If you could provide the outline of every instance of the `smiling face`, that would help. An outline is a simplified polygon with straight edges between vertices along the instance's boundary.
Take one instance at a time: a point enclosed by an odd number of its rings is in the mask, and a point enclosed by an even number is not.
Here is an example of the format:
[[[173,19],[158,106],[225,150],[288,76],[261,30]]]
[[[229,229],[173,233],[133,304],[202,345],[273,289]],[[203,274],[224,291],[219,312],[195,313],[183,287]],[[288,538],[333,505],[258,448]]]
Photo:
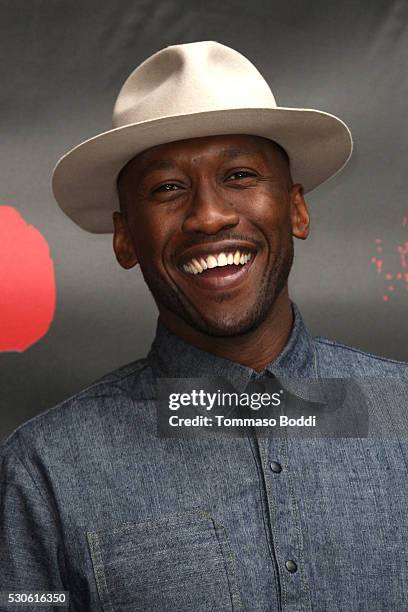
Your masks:
[[[125,166],[118,181],[122,212],[114,212],[114,249],[119,263],[127,269],[139,263],[145,280],[156,302],[163,322],[176,332],[178,324],[185,329],[186,325],[209,336],[232,336],[246,333],[256,328],[270,315],[279,296],[287,289],[286,285],[293,258],[293,236],[307,238],[309,219],[301,185],[292,185],[287,160],[282,150],[271,141],[261,137],[242,135],[226,135],[192,139],[155,146],[138,155]]]

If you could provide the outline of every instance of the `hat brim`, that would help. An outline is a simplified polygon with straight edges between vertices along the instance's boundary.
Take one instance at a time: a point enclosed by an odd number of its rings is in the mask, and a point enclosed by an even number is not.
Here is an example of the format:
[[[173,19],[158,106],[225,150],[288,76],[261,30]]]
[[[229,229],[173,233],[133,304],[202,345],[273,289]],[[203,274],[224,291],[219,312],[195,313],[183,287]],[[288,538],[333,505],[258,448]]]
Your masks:
[[[116,181],[121,168],[137,154],[155,145],[181,140],[214,135],[235,134],[248,134],[268,138],[280,144],[289,155],[292,177],[294,181],[303,185],[305,192],[310,191],[341,170],[351,155],[353,143],[350,131],[344,122],[329,113],[312,109],[278,108],[251,108],[220,110],[167,117],[119,127],[98,135],[76,146],[59,160],[53,172],[52,187],[54,195],[61,209],[77,224],[85,230],[94,233],[113,233],[112,212],[119,209]]]

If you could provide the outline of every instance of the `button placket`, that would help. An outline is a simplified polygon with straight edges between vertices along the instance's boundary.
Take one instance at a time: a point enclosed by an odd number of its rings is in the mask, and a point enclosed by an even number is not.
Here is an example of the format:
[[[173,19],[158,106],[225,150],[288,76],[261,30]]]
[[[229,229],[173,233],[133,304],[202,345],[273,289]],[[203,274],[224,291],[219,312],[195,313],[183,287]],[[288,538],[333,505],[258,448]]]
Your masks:
[[[274,437],[269,440],[266,467],[268,472],[267,476],[267,487],[268,503],[271,510],[271,528],[280,574],[282,598],[282,611],[288,610],[295,612],[309,612],[311,608],[309,589],[299,561],[299,553],[301,558],[303,544],[297,504],[294,493],[292,478],[289,472],[290,468],[288,456],[288,439],[281,433],[278,437]]]

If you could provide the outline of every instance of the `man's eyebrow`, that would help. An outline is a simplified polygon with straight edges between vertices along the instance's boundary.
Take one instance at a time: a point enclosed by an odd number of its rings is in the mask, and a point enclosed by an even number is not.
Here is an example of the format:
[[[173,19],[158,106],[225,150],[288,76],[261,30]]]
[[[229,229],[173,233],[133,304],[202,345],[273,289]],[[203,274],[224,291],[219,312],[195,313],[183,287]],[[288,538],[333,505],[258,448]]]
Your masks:
[[[164,170],[176,168],[177,164],[173,160],[169,159],[162,159],[160,160],[152,160],[143,165],[142,171],[144,175],[146,175],[151,172],[155,170]],[[252,154],[255,152],[250,149],[244,149],[236,147],[227,147],[229,148],[222,149],[219,153],[219,157],[229,160],[245,154]]]
[[[242,155],[249,154],[253,154],[254,152],[253,150],[249,149],[244,149],[237,147],[229,147],[220,151],[220,157],[222,157],[226,159],[233,159]]]
[[[142,169],[143,174],[147,174],[155,170],[171,169],[176,167],[176,163],[172,160],[168,160],[162,159],[164,160],[152,160],[144,165]]]

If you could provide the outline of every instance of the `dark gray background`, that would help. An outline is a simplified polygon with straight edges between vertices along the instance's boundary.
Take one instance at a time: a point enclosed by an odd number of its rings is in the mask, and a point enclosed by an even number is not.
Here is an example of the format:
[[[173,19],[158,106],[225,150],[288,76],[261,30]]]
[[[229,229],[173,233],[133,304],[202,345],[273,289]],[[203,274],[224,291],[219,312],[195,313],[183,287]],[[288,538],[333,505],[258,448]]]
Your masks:
[[[325,1],[225,0],[121,1],[1,0],[1,60],[1,202],[15,207],[46,236],[56,268],[57,292],[56,316],[48,334],[24,353],[0,353],[0,438],[25,420],[64,399],[108,371],[146,354],[155,329],[156,309],[138,270],[122,271],[113,256],[111,235],[91,235],[78,228],[58,209],[50,191],[50,174],[58,158],[74,145],[110,127],[112,107],[121,84],[139,62],[166,45],[203,40],[217,40],[242,52],[259,68],[269,82],[280,105],[321,109],[340,116],[352,128],[356,150],[346,170],[308,196],[312,217],[312,236],[304,243],[296,240],[296,257],[290,285],[292,298],[298,303],[312,331],[390,358],[408,360],[406,310],[408,291],[396,293],[387,304],[382,301],[384,283],[369,262],[375,251],[375,239],[380,237],[392,247],[402,238],[401,218],[408,213],[406,199],[408,59],[408,3],[404,1],[377,0],[330,2]]]

